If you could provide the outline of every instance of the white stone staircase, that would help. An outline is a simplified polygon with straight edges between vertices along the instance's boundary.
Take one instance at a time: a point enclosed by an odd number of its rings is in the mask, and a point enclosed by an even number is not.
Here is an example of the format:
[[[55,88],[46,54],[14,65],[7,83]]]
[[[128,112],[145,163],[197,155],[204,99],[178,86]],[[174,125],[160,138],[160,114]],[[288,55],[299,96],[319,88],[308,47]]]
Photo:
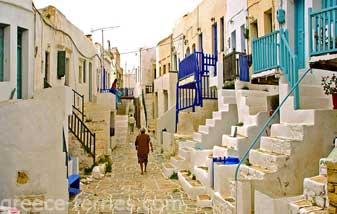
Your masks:
[[[197,145],[201,146],[206,149],[212,149],[214,145],[219,145],[221,141],[222,135],[230,132],[231,125],[237,123],[237,110],[236,103],[235,90],[219,90],[218,107],[218,111],[213,113],[213,117],[210,119],[206,119],[205,125],[199,126],[199,130],[193,134],[193,139]]]
[[[257,134],[269,117],[268,108],[268,103],[271,97],[277,96],[277,94],[260,90],[238,90],[237,93],[239,120],[244,124],[241,126],[237,126],[237,135],[234,137],[228,134],[224,134],[222,137],[222,147],[217,148],[217,153],[222,153],[222,156],[233,156],[242,157],[249,147],[250,143]],[[273,123],[278,122],[278,118],[276,118]],[[256,149],[259,145],[259,143],[256,143]]]
[[[289,203],[289,213],[293,214],[304,213],[310,213],[310,211],[317,211],[314,213],[328,213],[327,209],[328,209],[328,195],[327,172],[327,161],[331,161],[335,162],[336,160],[337,149],[336,146],[327,158],[322,158],[319,162],[319,175],[313,177],[305,178],[303,184],[303,195],[300,196],[300,200],[293,201]]]
[[[337,130],[337,120],[329,119],[336,115],[336,111],[328,110],[327,102],[321,105],[307,104],[308,99],[302,99],[301,102],[304,109],[293,111],[293,97],[290,97],[286,104],[281,110],[281,124],[272,124],[270,137],[261,137],[261,146],[250,151],[249,156],[249,164],[245,165],[241,165],[239,172],[239,182],[233,184],[235,190],[227,197],[231,199],[231,203],[225,201],[223,206],[233,211],[227,213],[236,213],[234,204],[237,203],[240,209],[237,213],[264,213],[281,214],[285,212],[277,211],[278,202],[277,198],[284,197],[292,197],[297,195],[303,191],[303,182],[304,178],[317,175],[318,161],[321,157],[326,156],[331,149],[331,139],[333,139],[333,135]],[[319,176],[307,181],[309,183],[315,183],[319,186],[318,180],[322,180]],[[263,212],[261,210],[261,204],[266,204],[266,200],[270,203],[264,207]],[[312,97],[313,103],[317,103],[315,97]],[[305,107],[317,108],[315,109],[305,109]],[[285,93],[281,86],[279,90]],[[311,213],[309,212],[299,212],[302,213]],[[251,208],[255,206],[255,210]],[[261,197],[262,193],[265,196]]]

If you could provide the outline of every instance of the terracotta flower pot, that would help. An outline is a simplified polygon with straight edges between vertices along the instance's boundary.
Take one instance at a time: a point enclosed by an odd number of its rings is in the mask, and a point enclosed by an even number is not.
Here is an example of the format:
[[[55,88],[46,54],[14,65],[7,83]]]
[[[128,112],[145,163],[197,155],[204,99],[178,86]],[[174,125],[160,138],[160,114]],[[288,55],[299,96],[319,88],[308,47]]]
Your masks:
[[[337,109],[337,94],[332,94],[333,108],[333,109]]]

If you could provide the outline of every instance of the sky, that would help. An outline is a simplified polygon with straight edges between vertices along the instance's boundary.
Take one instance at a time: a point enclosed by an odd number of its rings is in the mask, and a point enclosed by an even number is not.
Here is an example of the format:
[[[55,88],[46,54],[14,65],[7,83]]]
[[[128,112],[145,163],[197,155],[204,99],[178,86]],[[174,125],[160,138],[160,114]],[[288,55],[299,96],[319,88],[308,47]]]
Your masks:
[[[36,7],[41,8],[50,5],[52,5],[59,9],[69,20],[86,34],[91,34],[91,30],[104,27],[121,26],[118,28],[104,32],[105,41],[110,40],[112,47],[118,47],[120,53],[124,53],[138,50],[142,47],[153,47],[162,39],[166,37],[170,34],[176,21],[185,14],[192,11],[202,0],[93,0],[34,0]],[[121,54],[122,67],[124,67],[127,60],[128,68],[137,65],[136,53],[130,54]],[[101,32],[94,32],[93,35],[94,40],[101,43],[102,39]]]

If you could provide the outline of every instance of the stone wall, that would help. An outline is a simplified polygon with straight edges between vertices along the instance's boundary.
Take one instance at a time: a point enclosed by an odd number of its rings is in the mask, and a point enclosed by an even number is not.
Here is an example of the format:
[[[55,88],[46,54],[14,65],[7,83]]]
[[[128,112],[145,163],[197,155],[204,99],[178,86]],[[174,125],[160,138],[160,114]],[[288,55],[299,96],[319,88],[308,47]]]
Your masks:
[[[329,214],[333,214],[337,213],[337,162],[333,161],[327,161],[327,166],[328,184],[327,188],[328,190],[328,194],[329,206],[328,210]]]

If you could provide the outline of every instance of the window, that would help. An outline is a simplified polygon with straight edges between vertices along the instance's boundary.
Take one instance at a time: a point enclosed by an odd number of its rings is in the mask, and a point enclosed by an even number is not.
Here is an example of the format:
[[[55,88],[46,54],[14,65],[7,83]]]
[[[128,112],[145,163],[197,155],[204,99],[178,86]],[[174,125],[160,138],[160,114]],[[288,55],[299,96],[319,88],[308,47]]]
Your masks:
[[[201,32],[199,35],[199,51],[202,52],[203,50],[203,35]]]
[[[264,33],[267,34],[272,32],[273,31],[272,27],[273,29],[272,24],[272,12],[271,12],[272,10],[270,9],[264,13]]]
[[[22,82],[23,77],[22,72],[22,61],[23,45],[22,47],[23,41],[23,30],[20,28],[18,28],[17,35],[17,99],[22,99]]]
[[[66,70],[66,52],[64,51],[58,51],[57,64],[57,75],[58,79],[61,79],[61,77],[65,76]]]
[[[171,69],[171,65],[172,64],[168,63],[168,73]]]
[[[220,40],[221,49],[222,53],[224,50],[224,44],[225,40],[224,35],[224,17],[222,17],[220,21],[220,36],[221,42]]]
[[[234,30],[231,34],[231,46],[234,51],[236,48],[236,31]]]
[[[86,62],[84,59],[83,64],[83,83],[86,83]]]
[[[79,83],[82,83],[82,79],[83,81],[82,77],[83,79],[82,74],[82,69],[83,69],[81,65],[80,64],[79,68],[78,72],[79,71],[78,75]]]
[[[45,71],[44,84],[44,88],[48,88],[50,84],[50,74],[49,76],[50,68],[50,56],[49,52],[45,52]]]
[[[218,51],[217,47],[218,49],[218,45],[217,30],[217,23],[216,23],[212,25],[212,39],[213,37],[212,42],[213,53],[216,57],[218,52]]]
[[[4,81],[4,27],[1,27],[0,25],[0,82]]]
[[[196,45],[194,43],[192,46],[192,51],[193,53],[196,52]]]
[[[258,38],[258,25],[256,20],[254,23],[253,21],[250,25],[250,38]]]
[[[164,65],[163,68],[163,74],[166,74],[166,65]]]
[[[162,67],[160,65],[159,70],[159,77],[162,76]]]
[[[245,25],[243,25],[240,27],[241,33],[241,52],[246,52],[245,36],[246,32]]]
[[[185,57],[189,56],[190,54],[190,49],[189,46],[186,50],[186,53]]]

